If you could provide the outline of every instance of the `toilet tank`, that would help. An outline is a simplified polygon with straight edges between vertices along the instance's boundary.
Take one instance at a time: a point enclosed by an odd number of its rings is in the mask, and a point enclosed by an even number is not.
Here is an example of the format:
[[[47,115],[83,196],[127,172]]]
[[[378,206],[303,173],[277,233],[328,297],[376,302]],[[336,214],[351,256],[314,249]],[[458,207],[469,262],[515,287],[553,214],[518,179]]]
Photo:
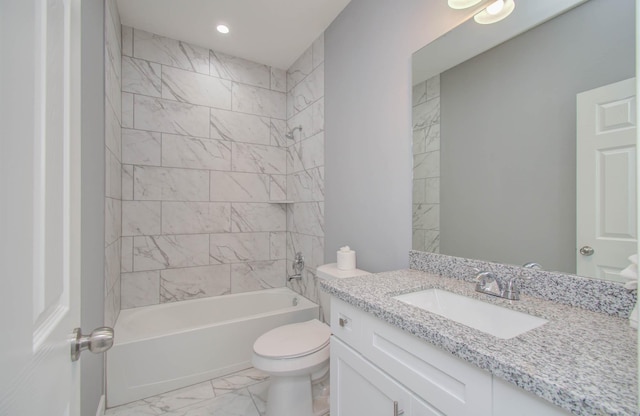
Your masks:
[[[337,263],[332,263],[330,264],[326,264],[318,267],[316,272],[318,279],[336,279],[354,277],[372,274],[361,269],[345,270],[341,270],[337,268]],[[321,289],[320,290],[319,299],[321,320],[329,325],[330,319],[330,295]]]

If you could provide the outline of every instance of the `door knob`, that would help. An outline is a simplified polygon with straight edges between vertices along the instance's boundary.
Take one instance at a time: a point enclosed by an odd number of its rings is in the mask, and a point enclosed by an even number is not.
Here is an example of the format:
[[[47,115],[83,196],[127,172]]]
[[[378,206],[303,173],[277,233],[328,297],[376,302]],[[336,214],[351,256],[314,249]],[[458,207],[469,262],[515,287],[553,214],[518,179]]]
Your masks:
[[[83,335],[80,328],[75,328],[73,332],[73,338],[71,344],[71,361],[78,361],[81,352],[87,349],[94,353],[101,353],[106,351],[111,348],[114,342],[114,330],[109,327],[98,327],[89,335]]]
[[[590,256],[594,254],[594,250],[592,247],[588,246],[584,246],[579,249],[580,254],[581,254],[585,256]]]

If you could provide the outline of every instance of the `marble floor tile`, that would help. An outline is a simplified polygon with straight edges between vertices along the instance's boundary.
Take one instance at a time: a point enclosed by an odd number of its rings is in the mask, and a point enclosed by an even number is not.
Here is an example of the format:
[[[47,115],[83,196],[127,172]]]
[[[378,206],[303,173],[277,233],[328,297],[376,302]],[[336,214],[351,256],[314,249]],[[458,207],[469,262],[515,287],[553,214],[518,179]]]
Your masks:
[[[266,412],[266,401],[269,385],[268,375],[254,368],[250,368],[236,373],[211,380],[181,389],[162,394],[106,410],[105,416],[264,416]],[[322,395],[327,389],[326,383],[314,387],[314,394]],[[317,403],[314,399],[314,414],[325,414],[324,412],[317,413]]]

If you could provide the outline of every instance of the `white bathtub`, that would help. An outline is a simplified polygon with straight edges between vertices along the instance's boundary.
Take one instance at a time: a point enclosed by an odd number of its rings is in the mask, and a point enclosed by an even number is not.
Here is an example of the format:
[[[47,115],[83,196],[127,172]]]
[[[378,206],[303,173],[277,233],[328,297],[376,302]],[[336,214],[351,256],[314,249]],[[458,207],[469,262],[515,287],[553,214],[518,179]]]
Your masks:
[[[115,343],[107,355],[107,406],[112,407],[176,389],[251,367],[252,346],[257,337],[269,330],[282,325],[318,318],[319,306],[285,287],[252,292],[149,306],[121,311],[115,326]]]

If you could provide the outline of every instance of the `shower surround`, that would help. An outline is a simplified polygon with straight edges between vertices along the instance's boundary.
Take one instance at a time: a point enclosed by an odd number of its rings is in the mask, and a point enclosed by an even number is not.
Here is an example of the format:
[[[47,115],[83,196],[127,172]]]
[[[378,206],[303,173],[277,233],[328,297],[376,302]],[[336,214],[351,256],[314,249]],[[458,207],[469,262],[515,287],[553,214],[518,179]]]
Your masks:
[[[323,182],[324,146],[322,37],[307,50],[288,72],[143,31],[122,26],[121,193],[121,309],[285,286],[288,262],[296,251],[304,251],[308,265],[302,284],[294,283],[291,288],[316,301],[315,266],[323,263]],[[293,140],[286,139],[287,120],[291,126],[304,125]],[[277,203],[286,200],[294,203]]]

